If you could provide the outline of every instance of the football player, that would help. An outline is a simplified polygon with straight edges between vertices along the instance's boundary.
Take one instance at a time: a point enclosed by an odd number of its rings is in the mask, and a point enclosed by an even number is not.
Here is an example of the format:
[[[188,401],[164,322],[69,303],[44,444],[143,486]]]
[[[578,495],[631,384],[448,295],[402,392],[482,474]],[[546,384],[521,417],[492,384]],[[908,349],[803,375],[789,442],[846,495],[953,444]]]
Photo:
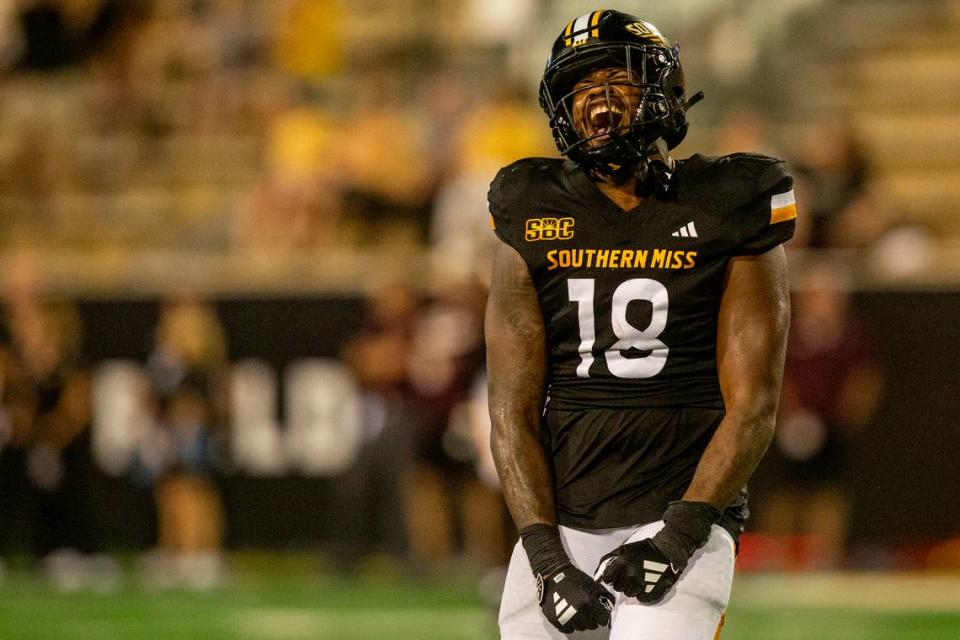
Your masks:
[[[486,319],[492,447],[507,503],[521,535],[508,571],[498,623],[504,640],[607,638],[615,640],[708,640],[717,636],[730,593],[736,545],[746,514],[745,486],[772,437],[789,319],[789,299],[783,243],[793,235],[796,212],[789,175],[782,161],[754,154],[676,159],[669,154],[687,132],[686,111],[702,94],[687,98],[678,51],[651,23],[617,11],[597,10],[569,22],[555,42],[540,87],[540,100],[564,159],[530,158],[501,169],[490,187],[489,202],[498,243]]]

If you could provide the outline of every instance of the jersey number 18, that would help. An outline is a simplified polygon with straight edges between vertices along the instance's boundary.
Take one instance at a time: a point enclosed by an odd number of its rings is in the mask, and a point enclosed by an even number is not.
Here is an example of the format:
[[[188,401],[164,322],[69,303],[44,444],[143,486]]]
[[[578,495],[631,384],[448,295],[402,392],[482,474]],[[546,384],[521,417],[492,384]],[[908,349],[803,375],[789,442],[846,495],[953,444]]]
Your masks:
[[[666,327],[669,301],[668,291],[664,285],[652,279],[638,278],[627,280],[618,286],[612,295],[611,322],[613,331],[618,340],[604,352],[608,369],[611,374],[619,378],[635,379],[652,377],[660,373],[666,364],[669,347],[658,338]],[[594,346],[596,339],[596,328],[594,302],[595,294],[595,279],[569,279],[568,284],[569,300],[578,304],[579,329],[581,342],[579,347],[580,361],[576,371],[579,377],[588,378],[590,369],[594,361]],[[630,301],[649,301],[652,305],[651,321],[645,329],[640,329],[627,322],[627,309]],[[626,357],[623,352],[629,349],[649,352],[646,356]]]

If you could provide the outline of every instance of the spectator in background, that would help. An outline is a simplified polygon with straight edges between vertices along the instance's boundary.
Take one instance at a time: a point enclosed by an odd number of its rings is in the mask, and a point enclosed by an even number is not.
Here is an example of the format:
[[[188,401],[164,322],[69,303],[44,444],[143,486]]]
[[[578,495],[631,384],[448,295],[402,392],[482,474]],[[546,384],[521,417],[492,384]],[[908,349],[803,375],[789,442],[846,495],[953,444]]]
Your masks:
[[[410,370],[414,421],[418,425],[415,458],[407,487],[412,555],[422,565],[434,570],[443,567],[461,551],[473,568],[488,569],[505,563],[507,555],[506,535],[509,524],[489,449],[489,427],[481,369],[482,323],[485,294],[481,283],[489,277],[494,235],[491,231],[486,199],[490,178],[498,168],[520,157],[554,154],[547,127],[542,127],[541,114],[531,108],[522,88],[511,82],[498,83],[498,90],[475,104],[444,104],[438,99],[444,82],[452,83],[454,94],[462,89],[452,79],[439,74],[424,96],[434,109],[444,112],[443,127],[455,133],[448,147],[436,148],[440,180],[431,212],[430,243],[432,266],[440,282],[436,299],[420,319]]]
[[[363,441],[356,462],[338,481],[339,523],[336,559],[344,570],[352,569],[360,562],[380,553],[393,560],[402,560],[406,552],[405,520],[403,512],[402,484],[409,460],[411,439],[407,428],[404,401],[407,384],[406,365],[419,302],[413,291],[404,282],[394,281],[375,289],[368,298],[364,324],[359,333],[346,343],[342,356],[359,386],[362,436]]]
[[[156,74],[145,70],[140,62],[141,38],[149,31],[151,12],[146,2],[132,2],[125,5],[125,12],[118,16],[111,28],[105,30],[89,61],[88,88],[89,92],[83,115],[84,120],[94,131],[109,132],[136,130],[152,120],[151,113],[155,108],[149,101],[149,85],[156,82]],[[116,163],[108,163],[115,172]]]
[[[762,111],[749,105],[744,104],[733,108],[725,112],[721,123],[715,135],[714,151],[718,156],[746,151],[782,158],[783,154],[771,141],[767,120]]]
[[[930,272],[935,266],[937,233],[922,221],[903,220],[892,210],[888,201],[877,189],[869,189],[854,199],[842,210],[829,227],[829,238],[832,246],[853,250],[862,258],[866,273],[871,277],[887,282],[910,279]]]
[[[67,2],[63,0],[35,0],[31,2],[21,2],[19,18],[22,35],[22,51],[19,67],[25,70],[51,71],[63,68],[79,61],[85,53],[86,36],[91,22],[95,21],[97,15],[108,3],[98,0],[86,2]]]
[[[235,247],[240,250],[255,251],[301,250],[334,244],[341,215],[341,194],[343,187],[339,173],[336,123],[324,109],[306,105],[306,96],[289,89],[282,94],[287,95],[287,104],[274,114],[268,128],[265,171],[260,183],[239,209],[232,232]]]
[[[34,546],[33,533],[36,525],[34,495],[26,470],[26,459],[34,434],[35,394],[10,342],[7,327],[3,327],[4,334],[0,351],[0,382],[2,390],[2,401],[0,405],[0,522],[5,523],[0,529],[0,558],[15,553],[32,552]]]
[[[0,5],[0,35],[5,36],[0,44],[0,68],[11,66],[20,71],[56,72],[81,63],[100,52],[127,24],[130,18],[148,12],[151,0],[18,0]]]
[[[893,221],[890,211],[884,205],[884,200],[878,193],[866,191],[848,202],[827,228],[830,246],[857,249],[867,249],[877,244],[890,229]]]
[[[345,570],[382,551],[395,558],[404,552],[416,571],[441,572],[461,555],[473,568],[484,569],[503,564],[505,551],[504,506],[495,481],[482,477],[484,463],[475,449],[476,378],[482,359],[481,321],[484,297],[479,285],[456,280],[440,286],[431,301],[423,306],[405,283],[393,281],[376,289],[368,301],[366,325],[344,347],[343,357],[362,390],[361,412],[365,441],[355,465],[337,482],[340,505],[337,559]]]
[[[0,70],[5,71],[17,63],[22,52],[23,43],[18,10],[15,4],[11,2],[0,3]]]
[[[344,223],[357,225],[349,231],[356,243],[364,245],[415,245],[423,241],[428,233],[430,209],[434,197],[435,183],[425,140],[425,123],[413,102],[404,100],[406,88],[402,76],[371,71],[369,75],[357,80],[355,94],[347,111],[350,116],[340,122],[337,132],[337,158],[344,183]]]
[[[0,453],[0,518],[5,523],[3,539],[17,548],[43,560],[49,576],[57,586],[81,586],[90,575],[91,554],[97,550],[91,508],[93,465],[89,440],[90,398],[89,376],[81,361],[81,326],[73,305],[41,301],[29,264],[23,262],[11,271],[4,295],[5,329],[6,338],[0,352],[0,376],[3,390]]]
[[[345,8],[340,0],[294,0],[277,5],[287,5],[281,10],[275,43],[275,58],[281,68],[304,79],[324,80],[342,69],[344,54],[343,31]]]
[[[813,126],[806,132],[800,157],[791,160],[795,172],[805,185],[806,199],[804,205],[809,217],[807,242],[811,248],[831,247],[831,229],[844,210],[862,194],[870,177],[866,158],[854,131],[850,126],[837,123],[822,122]]]
[[[484,299],[481,287],[457,282],[440,286],[434,298],[417,319],[407,360],[409,391],[407,416],[414,440],[412,460],[405,485],[406,505],[411,556],[416,566],[429,571],[444,570],[460,553],[474,568],[488,568],[503,563],[503,502],[497,491],[478,480],[468,407],[474,382],[482,362],[482,312]]]
[[[147,362],[147,372],[152,384],[157,414],[157,431],[143,443],[137,470],[138,477],[153,483],[157,509],[158,551],[149,568],[160,585],[180,584],[199,589],[214,587],[221,577],[221,552],[225,526],[223,508],[213,477],[216,459],[215,444],[224,423],[226,348],[224,333],[214,310],[208,305],[190,297],[182,297],[167,302],[163,307],[153,349]]]
[[[490,179],[499,168],[521,157],[550,155],[554,153],[547,127],[542,126],[542,115],[530,109],[529,102],[518,87],[506,83],[490,98],[473,106],[464,116],[449,156],[449,165],[438,188],[431,215],[430,241],[434,267],[448,278],[471,279],[489,277],[492,252],[496,236],[490,231],[490,216],[486,202]]]
[[[812,266],[801,278],[793,299],[793,312],[776,435],[764,461],[759,483],[758,529],[779,536],[795,536],[794,541],[803,543],[769,554],[769,562],[792,568],[819,569],[838,568],[842,563],[850,509],[850,497],[847,485],[846,453],[858,434],[869,426],[881,393],[882,379],[867,331],[851,309],[849,289],[834,266],[823,263]]]

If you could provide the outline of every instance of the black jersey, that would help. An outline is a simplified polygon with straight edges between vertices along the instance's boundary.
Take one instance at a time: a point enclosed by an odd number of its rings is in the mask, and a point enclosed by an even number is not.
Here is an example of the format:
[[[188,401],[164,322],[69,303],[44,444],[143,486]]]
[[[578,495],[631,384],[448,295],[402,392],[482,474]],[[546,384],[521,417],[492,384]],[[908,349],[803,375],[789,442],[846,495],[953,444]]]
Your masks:
[[[618,526],[659,518],[667,501],[681,496],[723,412],[716,362],[717,321],[724,278],[731,257],[765,252],[792,237],[796,215],[791,179],[782,161],[758,155],[740,154],[717,158],[697,155],[677,162],[668,198],[644,200],[635,210],[625,212],[603,194],[584,171],[569,161],[539,158],[522,160],[501,170],[491,185],[488,199],[496,235],[523,255],[537,292],[549,343],[549,386],[544,428],[556,472],[558,517],[562,523],[595,528]],[[671,434],[662,425],[634,419],[638,415],[671,415],[647,409],[689,409]],[[577,425],[589,422],[592,436],[577,434]],[[585,418],[584,410],[604,410]]]

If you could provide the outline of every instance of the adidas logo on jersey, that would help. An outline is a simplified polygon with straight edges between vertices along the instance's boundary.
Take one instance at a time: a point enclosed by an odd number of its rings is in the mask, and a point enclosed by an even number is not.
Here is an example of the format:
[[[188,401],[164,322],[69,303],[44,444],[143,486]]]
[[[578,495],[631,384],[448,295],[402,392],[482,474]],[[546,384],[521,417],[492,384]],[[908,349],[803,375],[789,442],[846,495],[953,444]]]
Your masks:
[[[676,231],[671,234],[674,237],[688,237],[697,238],[698,234],[693,221],[691,221]]]

